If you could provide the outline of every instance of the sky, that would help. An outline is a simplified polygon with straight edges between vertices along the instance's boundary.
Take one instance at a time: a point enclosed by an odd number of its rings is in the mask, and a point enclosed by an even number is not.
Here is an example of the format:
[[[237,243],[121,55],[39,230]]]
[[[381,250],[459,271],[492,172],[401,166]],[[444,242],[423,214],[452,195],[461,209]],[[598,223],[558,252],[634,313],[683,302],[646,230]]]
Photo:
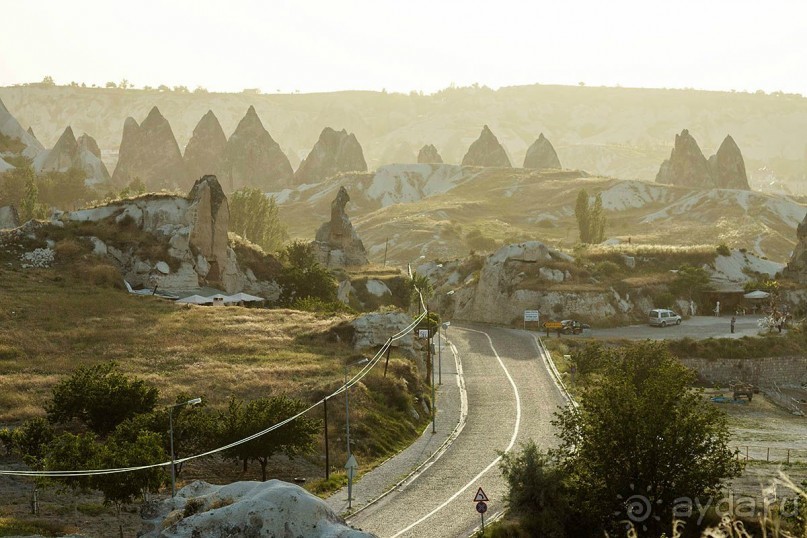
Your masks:
[[[430,93],[451,86],[485,85],[493,88],[534,83],[603,86],[684,88],[800,93],[807,96],[807,3],[803,0],[653,0],[479,1],[429,0],[314,0],[280,1],[222,0],[110,2],[106,0],[0,0],[4,21],[0,35],[0,86],[39,81],[49,75],[60,85],[73,81],[101,85],[126,79],[136,87],[167,85],[227,92],[258,87],[263,93],[365,90]]]

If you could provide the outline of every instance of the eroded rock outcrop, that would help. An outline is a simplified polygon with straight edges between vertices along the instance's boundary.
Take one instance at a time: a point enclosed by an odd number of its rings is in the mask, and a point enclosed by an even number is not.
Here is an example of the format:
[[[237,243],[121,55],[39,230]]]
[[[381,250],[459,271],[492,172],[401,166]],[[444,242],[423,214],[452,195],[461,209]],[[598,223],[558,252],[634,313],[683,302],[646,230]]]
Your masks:
[[[373,538],[371,534],[352,529],[324,501],[296,485],[274,479],[264,482],[245,481],[222,485],[213,485],[200,481],[195,481],[178,491],[176,497],[147,507],[143,511],[143,527],[138,535],[147,538],[176,538],[242,536],[246,537],[271,536],[283,537],[312,536],[325,536],[337,538]]]
[[[350,198],[345,188],[341,186],[331,206],[331,220],[321,225],[316,234],[316,238],[313,243],[314,249],[320,263],[329,268],[365,265],[369,264],[365,248],[345,211],[345,207]]]
[[[86,175],[85,184],[92,185],[108,182],[110,178],[106,166],[102,163],[100,149],[95,140],[85,133],[76,140],[72,128],[68,126],[52,149],[41,152],[34,161],[34,166],[37,171],[46,172],[65,172],[71,168],[78,168],[83,170]]]
[[[721,188],[749,190],[749,185],[743,157],[741,151],[732,137],[728,134],[715,154],[709,159],[709,163],[714,183],[717,188]]]
[[[293,175],[291,164],[279,145],[264,127],[253,106],[250,106],[246,114],[242,119],[228,141],[225,150],[225,172],[223,184],[226,190],[230,192],[246,187],[256,187],[265,191],[277,191],[290,186]]]
[[[420,164],[442,164],[443,162],[442,158],[439,153],[437,149],[434,145],[428,144],[430,145],[425,145],[420,149],[418,154],[417,161]]]
[[[797,228],[797,244],[794,249],[791,258],[784,271],[785,275],[803,284],[807,284],[807,215]]]
[[[227,143],[227,139],[218,119],[211,109],[201,119],[194,129],[192,136],[185,148],[184,159],[188,172],[192,178],[201,177],[205,175],[221,175],[223,168],[224,156]]]
[[[703,189],[718,188],[749,189],[745,167],[741,152],[731,136],[727,136],[721,145],[717,153],[707,161],[694,138],[684,129],[680,135],[676,135],[674,148],[669,159],[663,162],[656,177],[656,182],[666,184]]]
[[[561,169],[562,167],[557,154],[550,141],[544,137],[542,132],[538,138],[528,149],[524,161],[523,168],[538,169],[538,170],[549,169]]]
[[[137,178],[143,181],[149,189],[158,190],[164,188],[187,188],[189,180],[178,144],[169,123],[155,105],[141,125],[130,117],[125,120],[118,161],[112,176],[112,181],[119,185],[124,185]]]
[[[462,161],[462,165],[490,167],[511,167],[511,163],[503,147],[487,125],[484,126],[478,139],[471,144]]]
[[[14,206],[2,206],[0,209],[0,229],[9,229],[18,227],[20,224],[18,212]]]
[[[294,175],[295,183],[315,183],[342,172],[367,171],[367,166],[361,146],[353,133],[348,134],[346,130],[337,131],[327,126],[321,133],[319,138],[309,154],[301,163]]]
[[[18,144],[9,144],[14,147],[5,148],[6,151],[0,150],[2,152],[13,154],[20,154],[32,159],[45,149],[42,145],[32,134],[25,130],[8,110],[0,99],[0,133],[12,140],[18,141]]]

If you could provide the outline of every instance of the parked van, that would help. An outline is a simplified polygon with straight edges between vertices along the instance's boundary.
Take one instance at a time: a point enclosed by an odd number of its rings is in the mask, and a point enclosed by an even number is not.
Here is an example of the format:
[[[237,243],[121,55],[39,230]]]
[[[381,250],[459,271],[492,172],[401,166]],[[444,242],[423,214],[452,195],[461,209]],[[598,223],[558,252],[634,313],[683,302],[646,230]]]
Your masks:
[[[654,309],[649,312],[649,324],[652,326],[656,326],[665,327],[669,325],[680,325],[682,318],[672,310],[664,309]]]

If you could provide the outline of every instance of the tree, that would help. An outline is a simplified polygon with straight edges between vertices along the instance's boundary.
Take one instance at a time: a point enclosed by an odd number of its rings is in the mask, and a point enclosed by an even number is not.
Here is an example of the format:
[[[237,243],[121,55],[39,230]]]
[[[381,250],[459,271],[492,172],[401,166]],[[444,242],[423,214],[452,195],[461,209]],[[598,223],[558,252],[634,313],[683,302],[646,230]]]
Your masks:
[[[213,414],[207,409],[207,398],[202,396],[202,403],[193,406],[187,405],[174,408],[173,415],[173,438],[174,455],[177,460],[186,455],[202,453],[213,447],[216,427]],[[167,409],[157,414],[148,429],[162,434],[164,451],[170,455],[169,418]],[[191,394],[181,393],[175,398],[175,403],[181,403],[186,402],[192,398]],[[176,476],[180,476],[183,467],[183,463],[175,463]]]
[[[40,84],[41,86],[50,87],[55,87],[56,85],[54,80],[53,77],[48,75],[44,77]]]
[[[590,232],[589,209],[588,195],[587,191],[584,189],[578,192],[575,207],[575,217],[578,223],[579,235],[581,243],[591,243]]]
[[[252,242],[260,246],[267,252],[274,252],[280,249],[288,237],[287,227],[280,221],[277,204],[274,196],[268,197],[258,188],[246,188],[235,192],[229,198],[230,220],[230,229]]]
[[[21,170],[22,178],[24,182],[24,193],[20,205],[20,218],[24,221],[37,218],[43,218],[45,215],[44,207],[39,203],[39,191],[36,182],[36,177],[32,167],[30,165]]]
[[[243,462],[245,471],[247,461],[258,461],[261,467],[263,482],[267,479],[266,468],[271,457],[281,452],[291,458],[308,453],[313,450],[317,433],[321,427],[320,421],[303,415],[281,427],[252,440],[232,448],[226,453],[226,457]],[[273,425],[281,422],[301,412],[307,407],[305,403],[282,395],[269,398],[262,398],[244,403],[232,397],[227,410],[221,416],[223,442],[229,443],[259,432]]]
[[[337,286],[335,281],[325,268],[320,265],[316,260],[311,244],[300,241],[295,241],[286,247],[281,253],[280,258],[285,263],[277,280],[282,290],[278,301],[281,306],[292,306],[295,301],[311,297],[327,302],[335,301]]]
[[[112,81],[108,81],[105,85],[106,88],[117,88],[117,84],[116,83]]]
[[[675,280],[670,287],[672,292],[679,297],[683,296],[691,300],[696,300],[700,301],[704,292],[710,290],[712,287],[709,273],[701,267],[697,267],[687,264],[683,264],[677,271]]]
[[[46,407],[48,418],[52,423],[62,423],[77,419],[88,426],[92,431],[100,435],[105,435],[113,431],[118,424],[136,415],[153,411],[158,397],[158,390],[147,385],[145,381],[131,378],[120,372],[113,361],[97,365],[78,368],[69,378],[58,383],[53,390],[52,400]]]
[[[670,524],[673,507],[681,498],[702,499],[719,491],[723,480],[740,475],[741,467],[729,445],[730,436],[724,413],[710,404],[691,386],[695,379],[694,373],[679,363],[662,343],[644,342],[619,350],[611,350],[600,376],[593,380],[578,408],[568,408],[561,412],[553,423],[559,430],[560,446],[555,454],[571,489],[571,503],[575,508],[572,523],[577,527],[574,535],[602,535],[603,530],[614,531],[620,520],[631,519],[624,501],[638,494],[647,499],[653,514],[635,525],[639,535],[657,536]]]
[[[81,167],[72,167],[64,172],[49,172],[40,176],[40,197],[43,203],[52,207],[56,207],[66,210],[73,210],[93,198],[94,194],[92,190],[85,185],[87,174]]]

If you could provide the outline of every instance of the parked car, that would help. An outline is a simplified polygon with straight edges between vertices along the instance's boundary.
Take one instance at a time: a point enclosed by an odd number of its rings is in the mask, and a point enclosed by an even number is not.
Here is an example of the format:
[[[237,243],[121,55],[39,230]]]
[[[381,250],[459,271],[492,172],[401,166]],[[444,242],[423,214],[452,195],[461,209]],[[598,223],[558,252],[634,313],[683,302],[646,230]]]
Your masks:
[[[676,314],[674,311],[666,309],[654,309],[649,312],[649,317],[648,321],[651,326],[656,326],[665,327],[671,325],[680,325],[682,319],[680,315]]]
[[[561,327],[560,331],[564,334],[580,334],[586,329],[590,329],[590,325],[582,323],[576,320],[561,320]]]

